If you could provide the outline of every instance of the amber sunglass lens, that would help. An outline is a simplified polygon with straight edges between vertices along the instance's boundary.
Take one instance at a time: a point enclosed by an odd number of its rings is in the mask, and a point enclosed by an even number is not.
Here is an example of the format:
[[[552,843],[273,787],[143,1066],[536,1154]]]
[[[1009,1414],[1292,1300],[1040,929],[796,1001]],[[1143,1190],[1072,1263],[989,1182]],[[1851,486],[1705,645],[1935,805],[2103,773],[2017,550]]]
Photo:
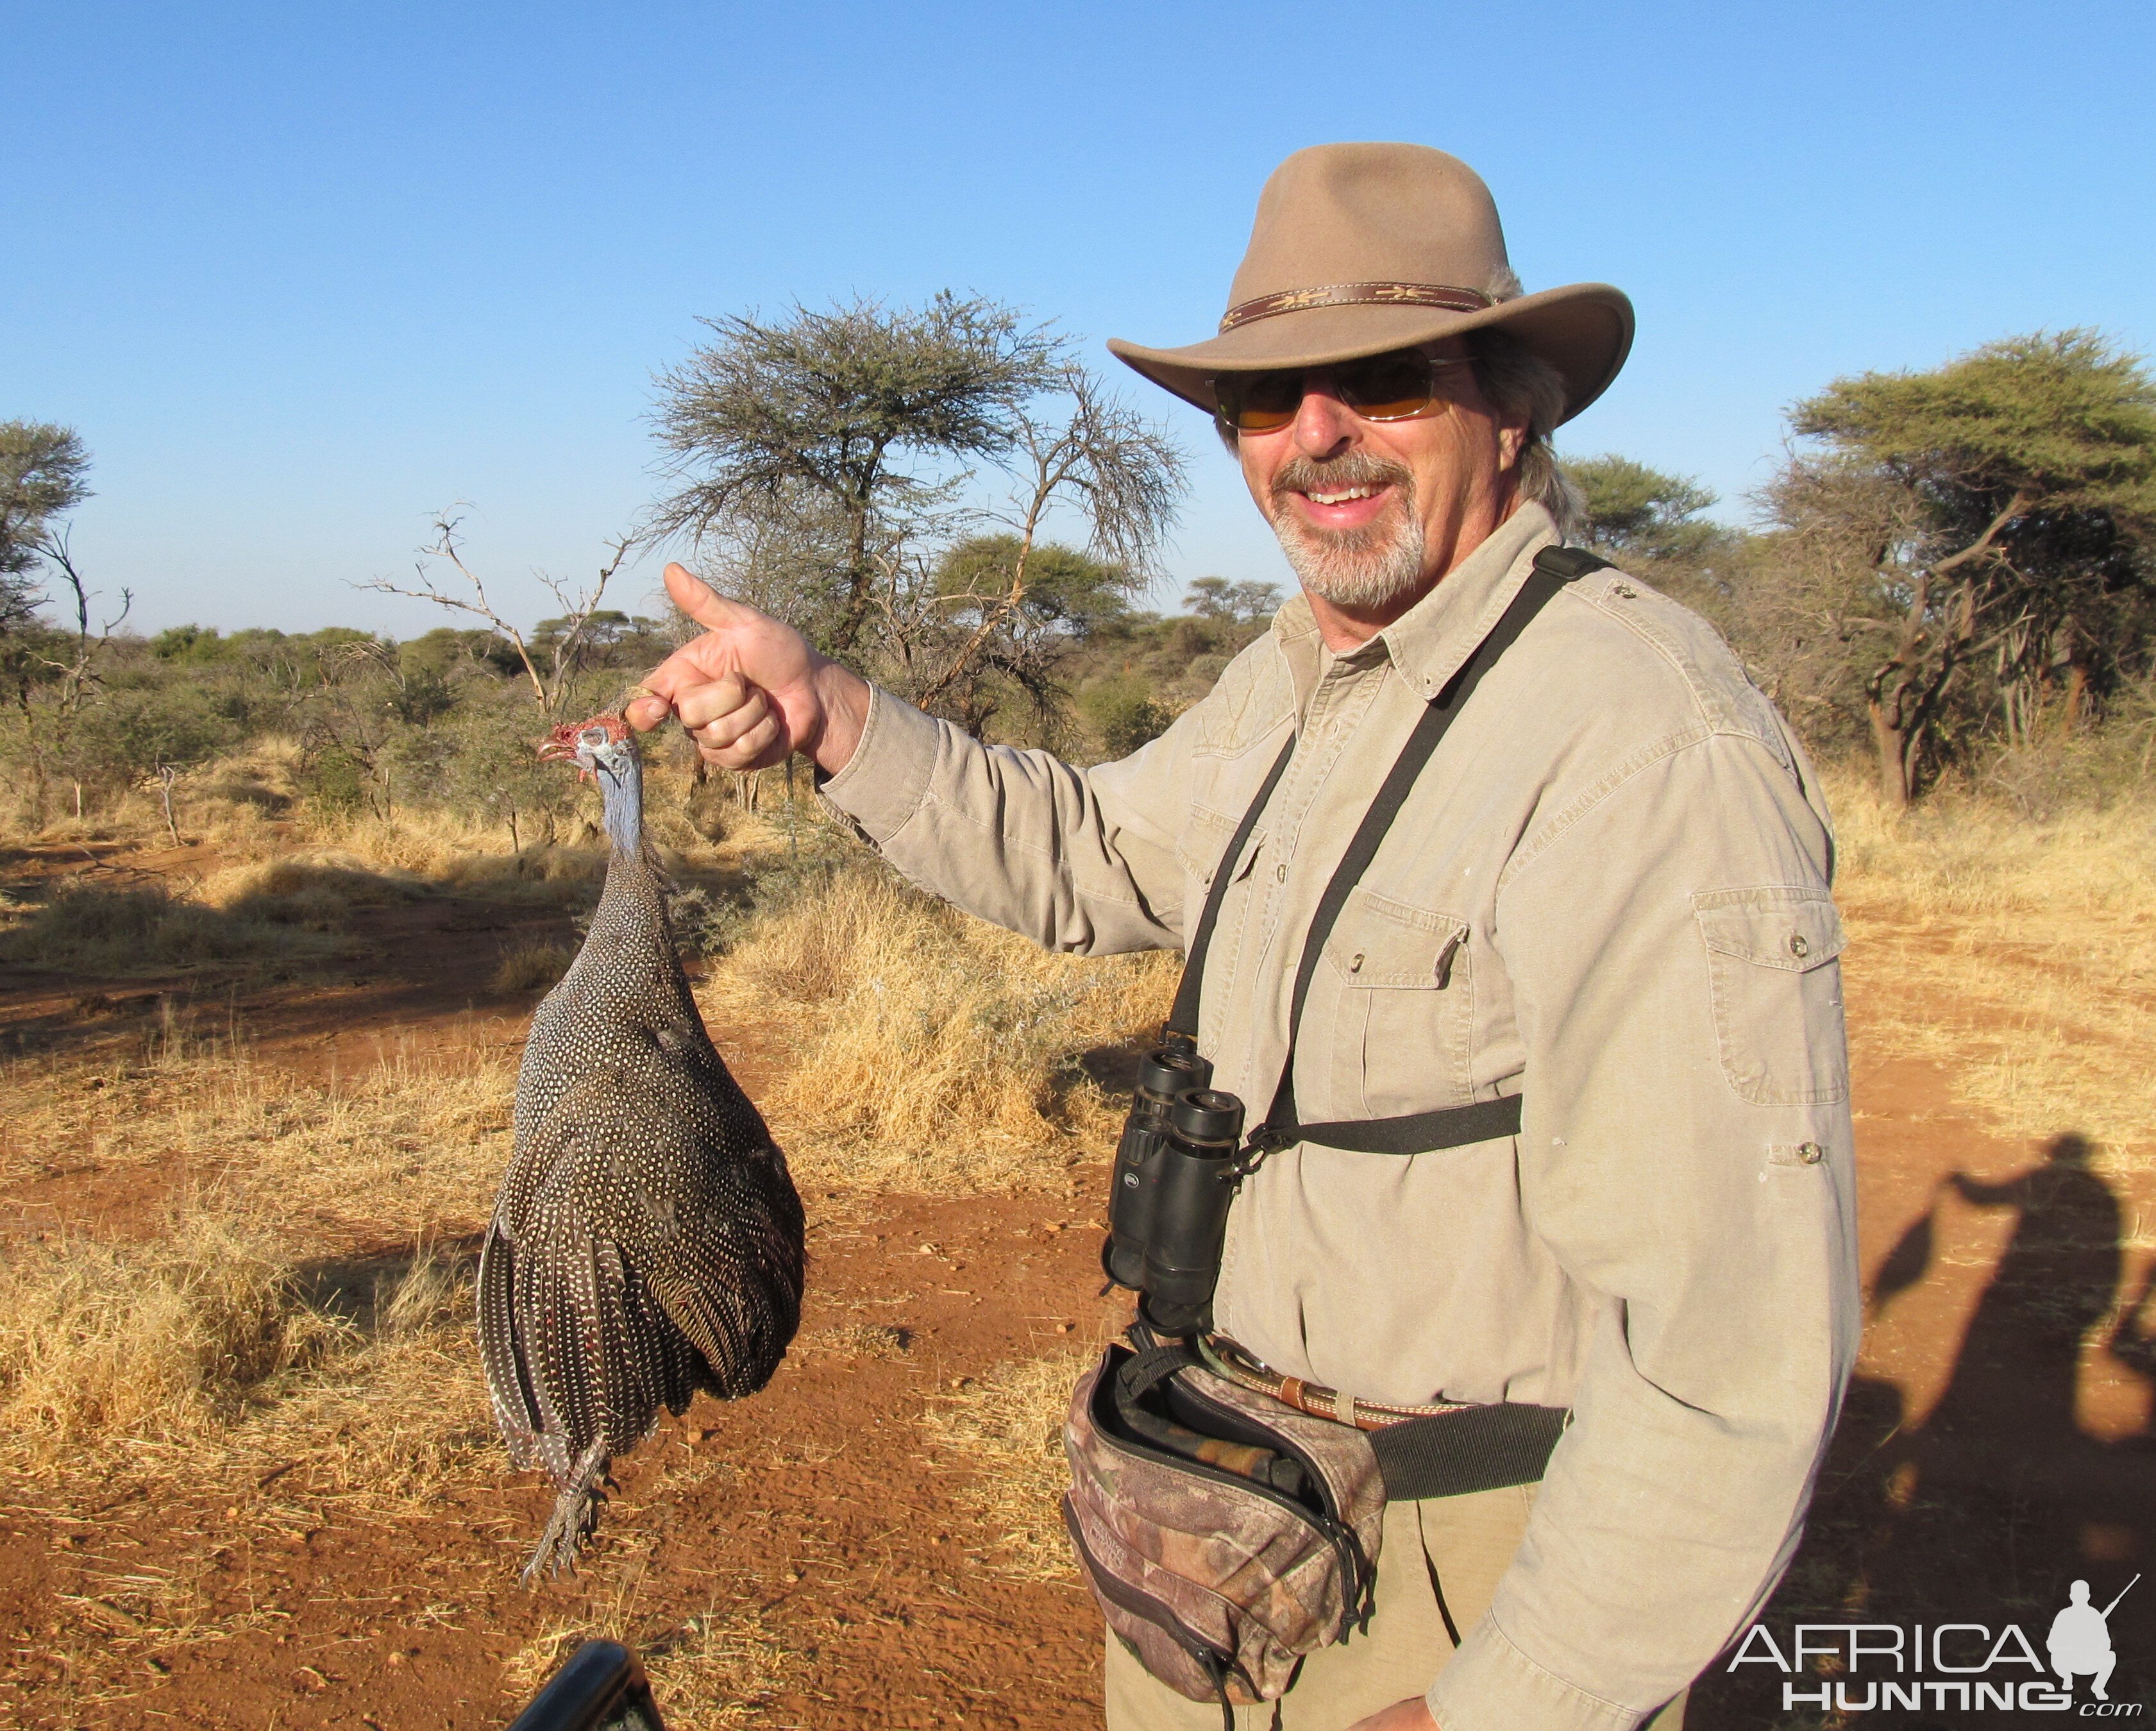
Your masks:
[[[1342,403],[1369,419],[1407,419],[1428,408],[1433,400],[1430,364],[1420,356],[1380,356],[1342,367],[1336,371],[1336,388]]]
[[[1301,401],[1302,384],[1301,373],[1276,372],[1229,376],[1219,381],[1218,392],[1224,418],[1240,432],[1272,432],[1291,423]]]

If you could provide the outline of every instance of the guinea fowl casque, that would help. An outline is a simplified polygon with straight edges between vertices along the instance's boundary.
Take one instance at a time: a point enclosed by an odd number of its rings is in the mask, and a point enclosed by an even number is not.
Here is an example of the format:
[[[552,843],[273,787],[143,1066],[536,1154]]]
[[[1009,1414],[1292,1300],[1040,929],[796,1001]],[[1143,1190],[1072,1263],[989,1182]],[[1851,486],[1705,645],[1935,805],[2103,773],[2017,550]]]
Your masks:
[[[641,769],[634,736],[619,714],[555,729],[540,755],[575,765],[599,784],[611,853],[602,898],[578,958],[534,1014],[517,1080],[512,1153],[480,1257],[478,1317],[482,1357],[497,1425],[515,1463],[545,1468],[560,1494],[524,1579],[567,1566],[596,1526],[610,1462],[649,1436],[662,1407],[680,1415],[699,1388],[727,1398],[752,1394],[769,1379],[798,1327],[803,1271],[803,1214],[781,1151],[711,1043],[675,950],[660,871],[643,834]]]

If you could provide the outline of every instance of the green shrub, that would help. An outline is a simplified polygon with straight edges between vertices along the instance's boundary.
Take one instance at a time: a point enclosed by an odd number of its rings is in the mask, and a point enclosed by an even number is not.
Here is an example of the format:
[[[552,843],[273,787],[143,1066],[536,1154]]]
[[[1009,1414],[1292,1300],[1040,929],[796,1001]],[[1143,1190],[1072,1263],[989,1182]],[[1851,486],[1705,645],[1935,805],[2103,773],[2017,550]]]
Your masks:
[[[341,744],[331,742],[311,750],[302,757],[295,778],[304,799],[320,810],[341,814],[354,814],[367,805],[372,777],[368,766],[354,752]]]
[[[1119,680],[1096,686],[1080,698],[1081,711],[1109,760],[1126,757],[1166,730],[1173,717],[1142,686]]]

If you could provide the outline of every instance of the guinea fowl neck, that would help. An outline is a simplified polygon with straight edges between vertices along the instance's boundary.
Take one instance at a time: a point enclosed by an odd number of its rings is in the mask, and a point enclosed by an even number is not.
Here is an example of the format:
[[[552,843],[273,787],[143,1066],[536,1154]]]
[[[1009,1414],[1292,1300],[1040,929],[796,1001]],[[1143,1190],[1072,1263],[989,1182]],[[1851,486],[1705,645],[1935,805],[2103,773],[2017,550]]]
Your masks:
[[[640,857],[643,839],[642,782],[639,758],[633,750],[620,758],[619,768],[602,768],[597,777],[602,793],[604,825],[616,855],[634,860]]]

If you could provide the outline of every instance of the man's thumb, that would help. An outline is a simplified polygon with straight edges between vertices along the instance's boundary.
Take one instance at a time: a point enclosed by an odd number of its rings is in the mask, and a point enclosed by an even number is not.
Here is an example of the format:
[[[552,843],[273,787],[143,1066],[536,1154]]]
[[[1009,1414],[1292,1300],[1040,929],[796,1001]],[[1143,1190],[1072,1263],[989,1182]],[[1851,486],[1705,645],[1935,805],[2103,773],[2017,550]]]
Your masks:
[[[692,619],[708,629],[725,629],[747,624],[757,616],[755,610],[721,594],[678,562],[669,562],[664,572],[665,586],[670,598]]]

